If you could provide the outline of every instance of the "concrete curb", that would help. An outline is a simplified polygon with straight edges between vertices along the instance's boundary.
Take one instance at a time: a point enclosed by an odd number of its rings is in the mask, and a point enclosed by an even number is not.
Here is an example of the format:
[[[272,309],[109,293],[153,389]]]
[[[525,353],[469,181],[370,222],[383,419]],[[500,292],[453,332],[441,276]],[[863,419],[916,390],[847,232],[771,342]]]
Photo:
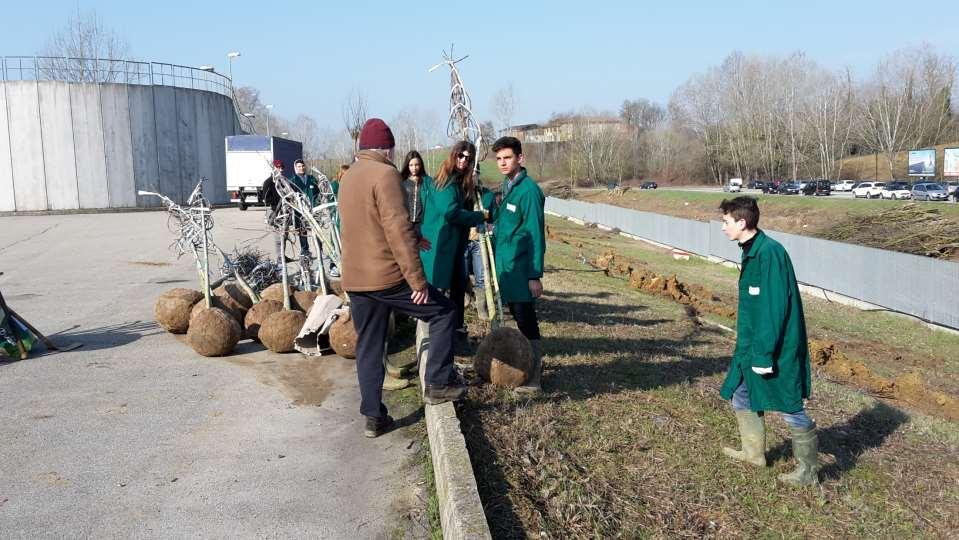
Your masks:
[[[437,406],[425,405],[427,427],[444,539],[492,539],[479,495],[472,467],[455,408],[451,401]]]
[[[437,405],[424,404],[426,422],[444,540],[492,539],[478,491],[472,466],[459,420],[453,402]],[[425,386],[426,351],[428,347],[428,325],[421,323],[417,324],[416,353],[419,358],[419,375],[421,392]]]

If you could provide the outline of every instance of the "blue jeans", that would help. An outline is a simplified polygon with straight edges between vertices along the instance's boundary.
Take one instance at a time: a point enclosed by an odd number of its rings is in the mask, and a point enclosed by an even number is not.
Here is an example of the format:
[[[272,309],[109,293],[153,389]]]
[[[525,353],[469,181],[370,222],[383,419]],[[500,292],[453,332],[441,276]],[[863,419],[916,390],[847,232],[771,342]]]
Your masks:
[[[779,413],[790,428],[809,429],[815,426],[813,420],[809,417],[804,409],[794,413]],[[741,383],[734,393],[731,402],[734,410],[741,411],[746,411],[751,410],[748,389],[745,383]]]
[[[482,247],[479,241],[468,241],[464,253],[464,266],[467,279],[470,273],[474,274],[475,287],[480,289],[485,288],[484,269],[481,252]]]

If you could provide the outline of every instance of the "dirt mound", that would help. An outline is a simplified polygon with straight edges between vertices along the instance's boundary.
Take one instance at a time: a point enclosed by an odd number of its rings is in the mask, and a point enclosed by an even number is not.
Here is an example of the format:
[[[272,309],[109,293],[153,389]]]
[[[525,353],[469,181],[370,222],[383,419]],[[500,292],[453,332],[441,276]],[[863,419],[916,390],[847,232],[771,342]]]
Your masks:
[[[262,300],[247,311],[244,321],[245,334],[248,339],[259,341],[259,331],[264,321],[272,314],[283,310],[283,304],[274,300]]]
[[[211,307],[221,309],[233,317],[238,323],[242,327],[246,311],[238,303],[226,296],[211,295]],[[191,326],[193,317],[201,310],[206,308],[206,304],[204,300],[200,300],[193,307],[191,314]]]
[[[318,296],[317,292],[311,291],[295,291],[292,299],[293,308],[304,312],[308,314]]]
[[[809,344],[810,357],[814,366],[823,371],[831,378],[863,388],[869,392],[885,398],[900,400],[915,406],[925,411],[952,419],[959,419],[959,401],[943,393],[929,389],[921,375],[915,372],[908,372],[900,375],[893,380],[876,375],[862,362],[851,359],[839,349],[835,343],[810,339]]]
[[[157,323],[167,331],[176,334],[182,334],[187,332],[193,306],[203,298],[202,294],[194,290],[181,288],[177,288],[163,292],[156,302],[154,312]]]
[[[269,286],[260,293],[261,299],[267,300],[266,299],[278,301],[282,303],[284,300],[283,287],[282,283],[276,283]],[[295,292],[292,287],[288,287],[291,295]]]
[[[343,315],[339,316],[330,328],[329,333],[329,338],[331,346],[337,354],[344,358],[351,359],[356,357],[357,335],[349,311],[346,311]]]
[[[245,310],[251,309],[253,303],[252,299],[237,285],[233,283],[225,283],[212,292],[218,296],[224,296],[230,298]]]
[[[268,316],[263,322],[258,333],[260,340],[267,348],[276,353],[285,353],[294,351],[294,340],[306,321],[306,316],[303,312],[295,310],[282,310]]]
[[[681,281],[674,275],[668,277],[646,269],[638,268],[639,264],[632,260],[621,256],[611,250],[607,250],[589,263],[593,266],[604,271],[608,275],[627,279],[631,287],[646,292],[659,295],[693,308],[700,313],[709,313],[733,319],[737,316],[734,302],[725,301],[706,287],[698,285],[688,285]]]
[[[474,368],[479,376],[484,380],[498,386],[513,388],[523,385],[529,378],[532,365],[532,349],[528,340],[516,329],[509,327],[501,327],[494,330],[480,343],[473,362]]]
[[[241,327],[232,316],[224,310],[217,308],[208,308],[204,307],[194,313],[191,319],[187,335],[189,344],[197,353],[207,357],[227,355],[231,353],[242,335]]]

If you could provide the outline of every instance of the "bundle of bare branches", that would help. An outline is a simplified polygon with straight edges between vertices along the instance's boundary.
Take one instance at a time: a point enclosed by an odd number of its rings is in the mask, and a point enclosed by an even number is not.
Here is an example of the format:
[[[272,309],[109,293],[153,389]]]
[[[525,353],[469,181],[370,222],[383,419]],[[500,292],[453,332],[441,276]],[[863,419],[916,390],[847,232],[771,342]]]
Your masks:
[[[851,216],[844,221],[830,228],[821,237],[828,239],[936,258],[950,258],[959,251],[959,222],[942,215],[939,209],[929,204],[909,203],[878,212],[862,215]]]

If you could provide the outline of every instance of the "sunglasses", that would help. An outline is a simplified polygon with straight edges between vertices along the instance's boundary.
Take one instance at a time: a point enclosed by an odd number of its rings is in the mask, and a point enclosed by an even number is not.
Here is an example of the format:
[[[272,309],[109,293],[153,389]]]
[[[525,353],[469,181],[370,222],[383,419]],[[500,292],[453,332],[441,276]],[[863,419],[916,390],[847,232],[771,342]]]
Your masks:
[[[459,159],[471,159],[471,155],[465,152],[460,152],[455,156]]]

